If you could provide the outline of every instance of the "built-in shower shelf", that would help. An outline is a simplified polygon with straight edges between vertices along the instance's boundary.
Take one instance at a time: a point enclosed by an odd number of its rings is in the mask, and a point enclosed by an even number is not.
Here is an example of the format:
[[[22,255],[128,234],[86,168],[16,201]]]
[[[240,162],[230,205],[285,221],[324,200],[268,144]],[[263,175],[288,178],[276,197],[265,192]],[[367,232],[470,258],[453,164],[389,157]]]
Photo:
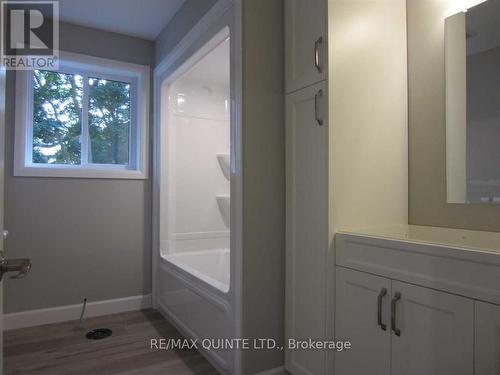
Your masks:
[[[228,154],[217,154],[217,159],[221,168],[223,174],[228,181],[230,180],[230,155]]]
[[[230,226],[230,196],[228,195],[217,195],[216,198],[219,209],[224,223],[229,229]]]

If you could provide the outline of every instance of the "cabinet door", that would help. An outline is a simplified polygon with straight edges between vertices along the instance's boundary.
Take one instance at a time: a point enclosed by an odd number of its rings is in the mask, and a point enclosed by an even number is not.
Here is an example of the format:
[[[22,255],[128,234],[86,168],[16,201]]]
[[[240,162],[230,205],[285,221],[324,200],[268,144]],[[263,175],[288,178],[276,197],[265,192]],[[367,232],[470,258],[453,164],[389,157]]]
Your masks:
[[[392,329],[392,375],[473,375],[473,344],[474,340],[473,325],[473,300],[425,288],[394,281],[392,283],[395,324],[393,328],[401,330],[399,336]],[[400,299],[395,298],[396,294],[400,292]]]
[[[326,29],[327,11],[327,0],[285,0],[285,36],[286,78],[286,92],[288,93],[318,82],[326,79],[327,61]]]
[[[336,339],[351,341],[353,347],[348,351],[337,352],[335,356],[335,375],[386,375],[390,374],[391,337],[390,328],[390,314],[391,280],[348,269],[337,267],[336,272],[336,300],[335,331]]]
[[[475,301],[475,375],[496,375],[500,374],[500,306]]]
[[[324,339],[326,334],[326,276],[328,241],[328,146],[327,116],[325,111],[327,100],[325,83],[321,83],[288,95],[286,99],[286,333],[287,339],[306,340],[310,338],[314,340]],[[325,350],[286,350],[286,368],[294,374],[325,374]]]

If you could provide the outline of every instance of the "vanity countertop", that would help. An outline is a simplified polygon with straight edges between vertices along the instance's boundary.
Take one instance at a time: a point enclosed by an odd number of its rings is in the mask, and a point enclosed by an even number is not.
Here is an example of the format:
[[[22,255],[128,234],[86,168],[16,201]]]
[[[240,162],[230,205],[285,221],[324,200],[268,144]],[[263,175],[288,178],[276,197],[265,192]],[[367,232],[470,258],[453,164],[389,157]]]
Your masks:
[[[496,232],[478,231],[438,227],[410,225],[401,225],[397,226],[385,226],[366,228],[351,228],[339,230],[337,233],[342,234],[348,234],[375,237],[377,238],[399,240],[457,248],[462,250],[483,252],[500,253],[500,232]]]
[[[408,226],[406,227],[395,227],[375,228],[370,230],[340,231],[335,235],[335,253],[336,265],[389,278],[448,292],[491,303],[500,304],[500,233],[469,231],[430,227]]]

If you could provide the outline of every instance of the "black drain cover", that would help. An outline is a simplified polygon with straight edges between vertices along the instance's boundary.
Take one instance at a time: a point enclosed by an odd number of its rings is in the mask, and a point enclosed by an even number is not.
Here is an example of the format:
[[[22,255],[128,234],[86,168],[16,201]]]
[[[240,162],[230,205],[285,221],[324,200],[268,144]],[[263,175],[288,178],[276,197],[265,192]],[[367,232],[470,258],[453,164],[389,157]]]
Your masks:
[[[112,330],[110,329],[104,328],[101,328],[93,330],[89,331],[86,335],[86,338],[92,340],[98,340],[106,338],[112,335]]]

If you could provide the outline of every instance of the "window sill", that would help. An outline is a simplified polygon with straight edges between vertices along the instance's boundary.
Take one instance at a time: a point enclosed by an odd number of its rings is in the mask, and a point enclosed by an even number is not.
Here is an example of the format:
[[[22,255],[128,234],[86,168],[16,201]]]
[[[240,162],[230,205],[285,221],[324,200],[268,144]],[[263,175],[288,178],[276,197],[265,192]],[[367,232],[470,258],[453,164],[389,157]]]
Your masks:
[[[60,178],[80,178],[103,179],[127,179],[144,180],[148,178],[147,172],[136,170],[128,170],[124,168],[105,167],[99,168],[83,168],[71,166],[52,166],[48,167],[42,166],[19,166],[14,168],[14,177],[37,177]]]

